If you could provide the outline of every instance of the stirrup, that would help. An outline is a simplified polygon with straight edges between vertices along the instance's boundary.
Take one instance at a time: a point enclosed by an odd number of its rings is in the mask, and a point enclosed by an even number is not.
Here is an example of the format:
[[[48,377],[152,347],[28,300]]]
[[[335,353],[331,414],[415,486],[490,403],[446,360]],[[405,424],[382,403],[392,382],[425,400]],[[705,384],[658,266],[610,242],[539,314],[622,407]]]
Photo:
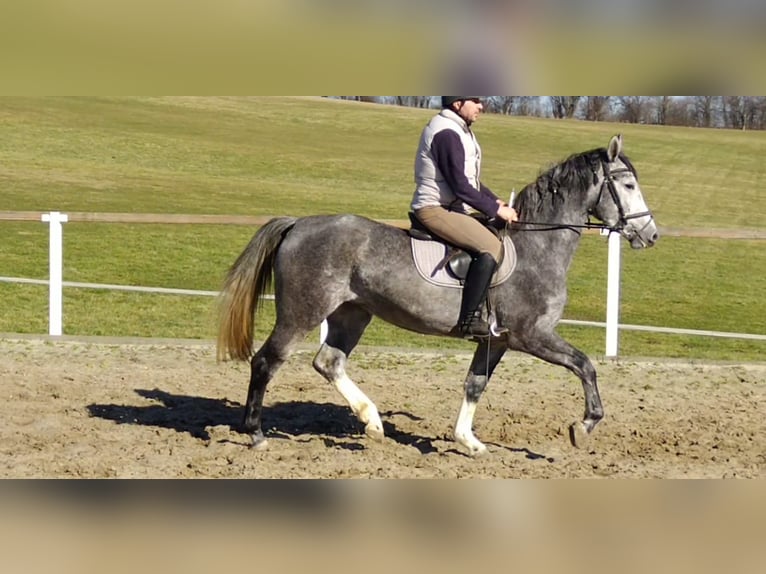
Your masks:
[[[496,338],[508,333],[508,329],[500,326],[498,324],[496,316],[494,312],[490,312],[488,319],[489,327],[489,331],[490,335]]]
[[[477,342],[492,339],[493,335],[489,332],[481,334],[471,333],[465,332],[467,333],[462,333],[462,339],[469,341],[473,341]]]
[[[467,332],[471,329],[466,322],[465,327],[461,326],[459,330],[463,338],[469,340],[481,340],[501,337],[510,331],[507,328],[501,327],[497,322],[496,316],[492,312],[489,316],[488,326],[486,332],[477,333],[475,332]]]

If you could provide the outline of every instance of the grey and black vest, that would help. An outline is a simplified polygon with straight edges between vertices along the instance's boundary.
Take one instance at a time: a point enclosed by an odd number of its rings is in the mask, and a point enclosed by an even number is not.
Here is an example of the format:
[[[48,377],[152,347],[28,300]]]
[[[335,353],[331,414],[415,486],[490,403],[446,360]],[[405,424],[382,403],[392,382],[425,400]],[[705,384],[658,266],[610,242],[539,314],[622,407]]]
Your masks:
[[[431,146],[435,135],[444,130],[451,130],[459,135],[465,151],[465,174],[470,184],[478,190],[480,189],[481,149],[476,138],[464,120],[452,110],[444,109],[430,121],[424,130],[421,138],[415,162],[415,178],[416,188],[411,206],[412,210],[417,210],[425,207],[440,206],[456,211],[470,212],[475,210],[458,199],[435,163],[431,150]]]

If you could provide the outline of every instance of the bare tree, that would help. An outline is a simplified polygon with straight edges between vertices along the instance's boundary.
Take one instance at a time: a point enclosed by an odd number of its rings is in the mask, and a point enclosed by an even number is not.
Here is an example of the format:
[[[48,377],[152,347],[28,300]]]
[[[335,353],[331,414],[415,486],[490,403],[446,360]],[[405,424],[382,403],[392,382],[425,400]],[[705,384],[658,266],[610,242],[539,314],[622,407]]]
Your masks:
[[[402,106],[422,108],[431,108],[433,96],[394,96],[394,103],[397,105]]]
[[[551,96],[549,97],[554,117],[558,119],[571,118],[575,115],[579,103],[582,96]]]
[[[693,96],[694,116],[696,121],[694,125],[698,127],[712,127],[714,123],[715,104],[716,96]]]
[[[602,121],[608,118],[609,111],[609,104],[612,96],[586,96],[585,101],[585,119],[589,121]]]
[[[617,101],[620,106],[619,118],[623,121],[631,123],[641,123],[646,121],[645,115],[648,106],[649,98],[645,96],[618,96]]]
[[[352,96],[344,95],[342,96],[329,96],[332,98],[337,98],[343,100],[352,101],[369,102],[378,103],[378,96]]]
[[[674,126],[696,126],[693,97],[685,96],[683,97],[671,97],[668,107],[665,113],[665,125]]]
[[[491,96],[487,98],[487,103],[488,111],[506,115],[510,115],[514,113],[515,104],[516,104],[519,98],[518,96]]]
[[[735,129],[746,129],[747,125],[747,115],[744,96],[722,96],[722,107],[726,126]]]
[[[654,98],[655,116],[655,123],[659,125],[667,125],[670,113],[673,103],[673,98],[670,96],[657,96]]]
[[[753,129],[757,129],[762,130],[766,129],[766,96],[754,96],[754,118]]]
[[[703,127],[719,127],[762,130],[766,129],[766,96],[485,96],[486,112],[522,116],[551,116],[561,118],[582,117],[590,121],[616,120],[634,123],[655,123],[663,125],[681,125]],[[439,96],[322,96],[329,98],[392,104],[411,107],[427,108],[437,106]]]
[[[539,117],[543,117],[542,101],[543,97],[539,96],[519,96],[519,100],[517,106],[517,115]]]
[[[756,129],[763,124],[763,96],[722,96],[722,106],[727,127],[744,130],[749,129]]]

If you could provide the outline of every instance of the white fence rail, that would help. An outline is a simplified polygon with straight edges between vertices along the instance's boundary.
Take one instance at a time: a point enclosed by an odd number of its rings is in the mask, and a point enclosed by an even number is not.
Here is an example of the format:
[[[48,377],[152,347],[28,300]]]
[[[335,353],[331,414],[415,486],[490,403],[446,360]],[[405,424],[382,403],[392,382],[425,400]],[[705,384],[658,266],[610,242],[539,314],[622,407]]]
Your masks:
[[[0,282],[49,286],[49,335],[60,337],[63,333],[63,287],[196,296],[217,296],[218,292],[163,288],[63,282],[63,224],[70,220],[68,215],[57,212],[38,214],[39,220],[49,224],[50,232],[49,261],[50,281],[10,277],[0,277]],[[712,337],[766,341],[766,335],[734,333],[619,324],[621,261],[621,242],[619,234],[607,233],[609,241],[607,300],[607,317],[605,323],[596,322],[563,320],[561,324],[606,328],[606,357],[617,357],[619,349],[619,330],[625,330]],[[127,218],[136,223],[161,223],[174,222],[221,223],[223,218],[216,216],[151,216],[142,218],[134,214],[126,214]],[[79,214],[78,221],[124,221],[114,214],[110,217],[96,219],[95,214]],[[31,220],[28,213],[20,212],[18,217],[6,217],[5,220]],[[320,337],[324,341],[328,325],[323,322]],[[235,223],[253,223],[245,218],[237,218]],[[260,221],[264,218],[250,218]]]
[[[215,297],[220,293],[216,291],[210,291],[151,287],[85,283],[63,281],[61,287],[100,290],[109,290],[118,291],[189,296]],[[619,331],[632,331],[651,332],[665,334],[684,335],[747,340],[766,341],[766,335],[724,332],[705,330],[697,330],[626,324],[618,324]],[[24,284],[40,286],[49,286],[51,281],[43,280],[0,276],[0,283],[7,283]],[[569,320],[562,320],[560,324],[582,327],[606,328],[608,323],[604,322]],[[274,300],[274,295],[265,295],[263,299]]]

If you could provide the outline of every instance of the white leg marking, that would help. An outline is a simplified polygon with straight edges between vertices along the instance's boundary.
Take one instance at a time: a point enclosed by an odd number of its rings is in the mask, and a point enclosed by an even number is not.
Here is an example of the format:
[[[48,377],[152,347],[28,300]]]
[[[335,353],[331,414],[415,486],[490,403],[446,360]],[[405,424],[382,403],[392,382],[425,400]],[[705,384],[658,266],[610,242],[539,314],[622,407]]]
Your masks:
[[[473,421],[477,407],[477,403],[464,399],[457,421],[454,434],[456,442],[468,449],[470,455],[474,457],[483,455],[488,452],[486,446],[479,441],[475,436],[472,429]]]
[[[359,420],[366,425],[365,431],[368,436],[376,440],[381,440],[385,437],[382,423],[377,408],[374,404],[345,373],[340,379],[334,381],[336,388],[349,404],[352,410]]]

